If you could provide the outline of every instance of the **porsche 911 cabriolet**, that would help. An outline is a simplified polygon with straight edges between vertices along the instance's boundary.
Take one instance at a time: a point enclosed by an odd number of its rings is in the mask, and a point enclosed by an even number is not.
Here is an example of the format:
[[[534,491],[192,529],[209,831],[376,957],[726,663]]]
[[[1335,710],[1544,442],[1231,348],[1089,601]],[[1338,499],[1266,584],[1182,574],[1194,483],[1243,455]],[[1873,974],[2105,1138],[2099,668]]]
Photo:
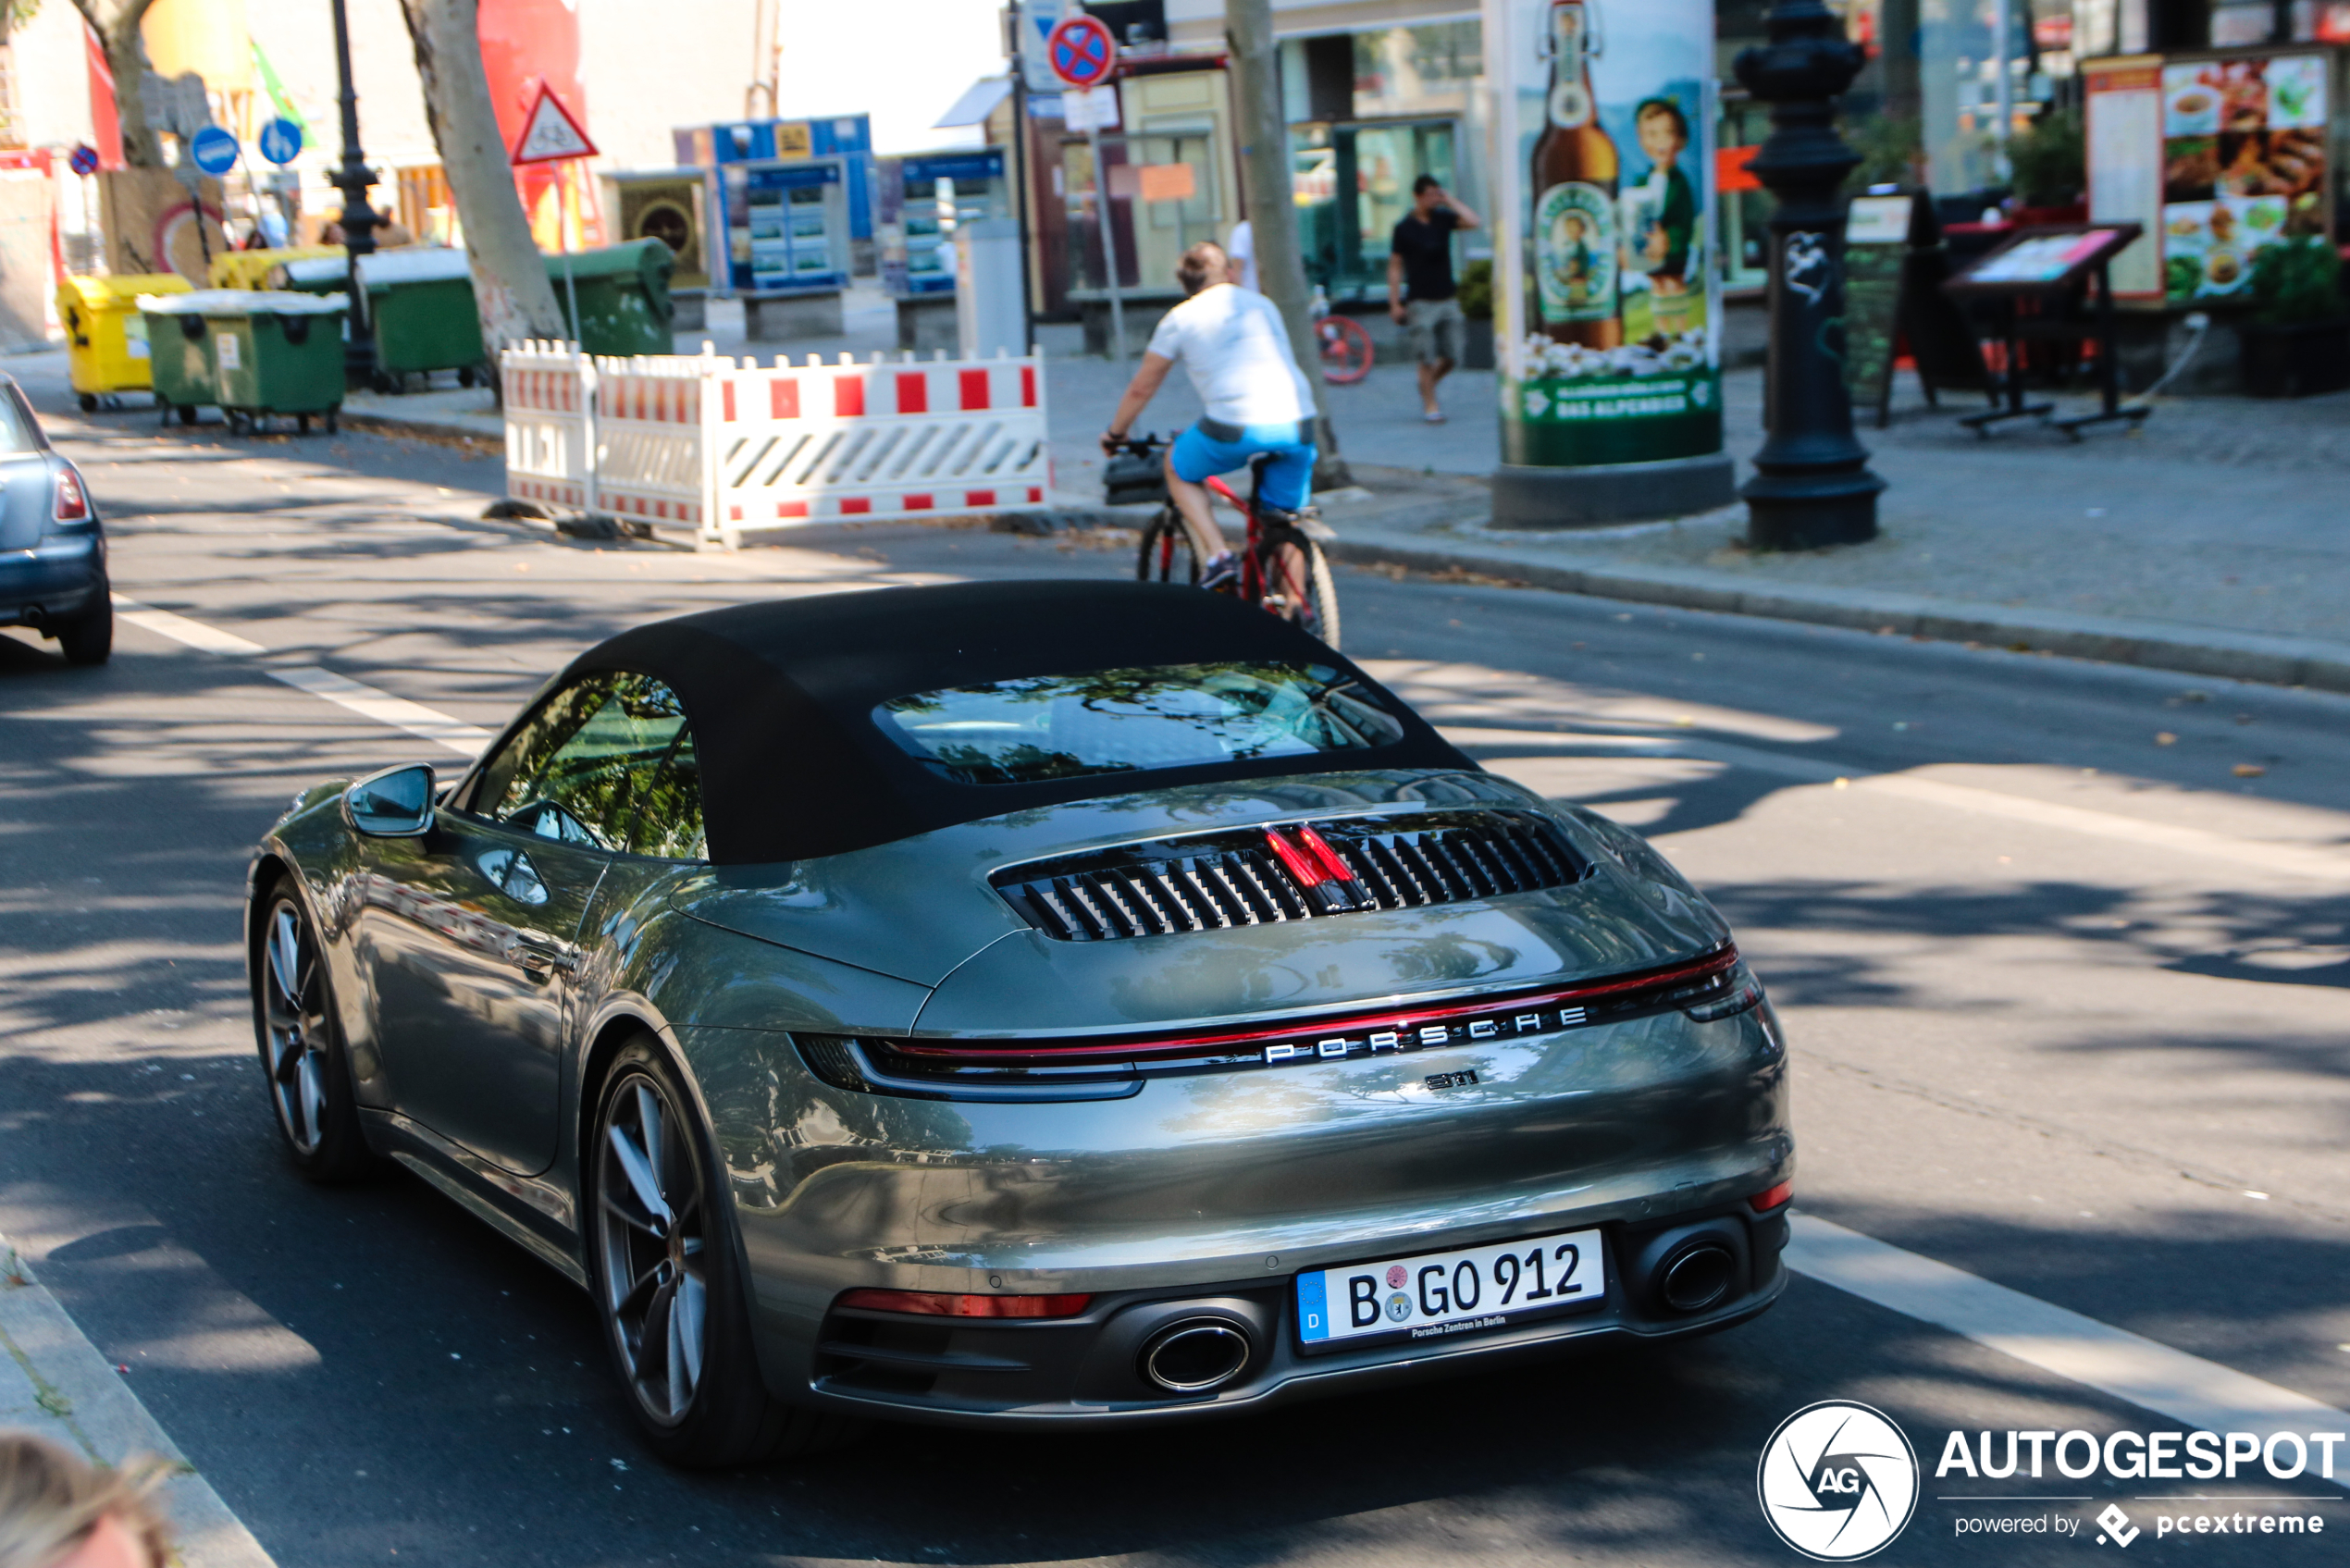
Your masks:
[[[1635,833],[1485,772],[1365,672],[1290,623],[1184,586],[1022,581],[895,589],[736,606],[634,628],[577,657],[451,782],[417,764],[305,791],[253,858],[247,928],[256,1032],[278,1135],[303,1174],[337,1181],[394,1160],[587,1290],[647,1442],[671,1463],[707,1467],[811,1449],[876,1417],[1026,1429],[1185,1420],[1622,1342],[1713,1332],[1760,1314],[1781,1293],[1793,1155],[1780,1025],[1715,909]]]

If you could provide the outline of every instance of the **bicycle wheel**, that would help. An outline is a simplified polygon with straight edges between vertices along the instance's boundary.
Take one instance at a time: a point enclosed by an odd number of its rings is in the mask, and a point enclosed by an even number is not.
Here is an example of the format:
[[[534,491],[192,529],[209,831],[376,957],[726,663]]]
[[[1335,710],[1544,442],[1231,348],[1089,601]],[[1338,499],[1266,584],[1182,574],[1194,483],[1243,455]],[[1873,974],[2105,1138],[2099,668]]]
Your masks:
[[[1329,562],[1318,543],[1296,532],[1284,529],[1280,535],[1266,538],[1257,545],[1257,577],[1264,586],[1260,605],[1268,611],[1297,624],[1334,648],[1340,648],[1341,620],[1334,582]]]
[[[1171,507],[1163,508],[1144,527],[1137,560],[1136,576],[1139,581],[1182,582],[1196,586],[1200,579],[1202,564],[1188,529]]]
[[[1368,376],[1374,358],[1374,347],[1367,329],[1348,316],[1330,315],[1316,325],[1321,351],[1323,378],[1331,384],[1348,385],[1359,382]]]

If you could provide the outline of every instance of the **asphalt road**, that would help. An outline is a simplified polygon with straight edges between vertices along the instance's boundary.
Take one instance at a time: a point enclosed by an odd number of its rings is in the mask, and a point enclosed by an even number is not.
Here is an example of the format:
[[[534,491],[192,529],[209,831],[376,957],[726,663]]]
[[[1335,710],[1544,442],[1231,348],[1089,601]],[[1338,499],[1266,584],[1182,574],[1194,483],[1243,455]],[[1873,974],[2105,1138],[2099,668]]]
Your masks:
[[[718,1477],[666,1473],[637,1447],[580,1294],[409,1177],[339,1191],[307,1189],[278,1158],[251,1042],[236,925],[247,846],[299,785],[446,750],[270,677],[270,667],[313,664],[480,726],[494,725],[578,647],[639,619],[738,599],[975,575],[1120,574],[1126,560],[1096,543],[900,527],[726,558],[571,540],[477,518],[495,464],[365,437],[240,442],[119,416],[51,419],[112,524],[118,591],[268,649],[234,658],[126,624],[109,667],[73,671],[24,634],[0,634],[0,1226],[279,1563],[626,1564],[666,1562],[1786,1563],[1754,1499],[1756,1455],[1780,1420],[1819,1399],[1865,1400],[1902,1424],[1929,1467],[1918,1515],[1884,1562],[2027,1563],[2094,1549],[2095,1525],[2074,1536],[1961,1537],[1960,1519],[2007,1514],[2084,1521],[2116,1499],[2148,1530],[2134,1549],[2222,1563],[2337,1561],[2350,1519],[2341,1487],[2247,1473],[2232,1484],[1933,1478],[1948,1429],[2151,1430],[2179,1424],[1805,1277],[1757,1323],[1680,1349],[1614,1353],[1156,1436],[1006,1438],[895,1427],[825,1459]],[[2336,1407],[2350,1405],[2350,700],[1511,589],[1343,573],[1347,643],[1491,766],[1643,829],[1724,907],[1784,1012],[1794,1046],[1801,1211]],[[2155,1539],[2146,1495],[2318,1500],[2172,1505],[2322,1514],[2329,1537]]]

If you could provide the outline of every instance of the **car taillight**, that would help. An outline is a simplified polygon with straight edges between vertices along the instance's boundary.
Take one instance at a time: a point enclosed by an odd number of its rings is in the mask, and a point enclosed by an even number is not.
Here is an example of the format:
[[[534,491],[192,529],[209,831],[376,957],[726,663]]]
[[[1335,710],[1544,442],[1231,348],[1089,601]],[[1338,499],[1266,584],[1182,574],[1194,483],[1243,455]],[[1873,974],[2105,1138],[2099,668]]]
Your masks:
[[[1081,1315],[1091,1305],[1091,1294],[1019,1295],[982,1295],[860,1289],[847,1291],[835,1304],[839,1307],[923,1315],[982,1318],[1064,1318]]]
[[[70,468],[61,468],[56,475],[53,515],[57,522],[70,522],[85,520],[91,515],[89,506],[79,475]]]
[[[1751,1195],[1748,1201],[1751,1208],[1757,1213],[1766,1213],[1788,1203],[1792,1195],[1792,1181],[1781,1182],[1763,1191]]]

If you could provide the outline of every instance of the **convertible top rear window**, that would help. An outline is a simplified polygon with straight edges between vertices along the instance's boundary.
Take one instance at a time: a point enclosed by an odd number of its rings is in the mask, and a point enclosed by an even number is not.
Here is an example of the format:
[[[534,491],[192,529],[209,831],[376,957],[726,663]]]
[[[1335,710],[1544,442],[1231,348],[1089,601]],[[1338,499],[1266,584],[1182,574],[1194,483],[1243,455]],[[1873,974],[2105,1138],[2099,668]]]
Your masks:
[[[1264,661],[1232,661],[1103,670],[1084,673],[1023,677],[891,698],[873,710],[874,722],[896,744],[944,777],[967,784],[1028,784],[1103,774],[1376,748],[1404,738],[1403,724],[1360,683],[1333,667]]]

